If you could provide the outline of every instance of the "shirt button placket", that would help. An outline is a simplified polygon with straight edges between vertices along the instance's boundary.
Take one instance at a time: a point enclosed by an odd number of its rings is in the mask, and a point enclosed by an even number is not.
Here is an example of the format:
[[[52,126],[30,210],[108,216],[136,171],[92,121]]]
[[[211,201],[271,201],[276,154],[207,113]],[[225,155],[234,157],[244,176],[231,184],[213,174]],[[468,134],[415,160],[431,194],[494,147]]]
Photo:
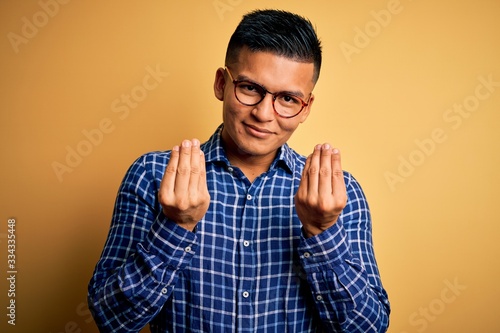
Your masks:
[[[256,266],[257,260],[252,243],[256,233],[256,220],[257,216],[256,197],[251,185],[244,194],[243,213],[241,220],[241,225],[240,244],[239,244],[241,259],[241,278],[238,288],[238,292],[240,300],[238,310],[242,318],[240,323],[241,327],[245,327],[248,331],[252,331],[253,323],[250,319],[253,315],[255,310],[254,305],[252,301],[255,296],[251,294],[254,292],[257,267]]]

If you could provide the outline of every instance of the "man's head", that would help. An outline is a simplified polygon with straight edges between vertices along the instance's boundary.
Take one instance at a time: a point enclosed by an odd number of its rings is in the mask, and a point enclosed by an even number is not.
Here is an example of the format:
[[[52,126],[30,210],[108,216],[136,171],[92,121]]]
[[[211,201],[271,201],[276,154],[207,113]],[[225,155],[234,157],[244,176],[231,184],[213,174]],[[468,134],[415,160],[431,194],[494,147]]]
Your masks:
[[[321,48],[320,43],[310,22],[300,16],[282,11],[266,10],[253,12],[245,16],[232,36],[227,51],[225,67],[217,69],[214,84],[214,91],[216,98],[223,102],[223,130],[221,134],[229,160],[233,163],[237,160],[245,163],[251,161],[267,168],[273,160],[281,146],[285,144],[300,124],[307,119],[315,98],[312,92],[319,74],[321,63]]]
[[[227,50],[226,57],[226,65],[230,65],[238,61],[238,57],[241,50],[246,47],[253,52],[267,52],[299,62],[314,63],[314,71],[313,82],[316,83],[320,72],[322,58],[321,49],[321,44],[310,21],[296,14],[284,11],[276,10],[258,10],[245,15],[233,34],[230,39]]]

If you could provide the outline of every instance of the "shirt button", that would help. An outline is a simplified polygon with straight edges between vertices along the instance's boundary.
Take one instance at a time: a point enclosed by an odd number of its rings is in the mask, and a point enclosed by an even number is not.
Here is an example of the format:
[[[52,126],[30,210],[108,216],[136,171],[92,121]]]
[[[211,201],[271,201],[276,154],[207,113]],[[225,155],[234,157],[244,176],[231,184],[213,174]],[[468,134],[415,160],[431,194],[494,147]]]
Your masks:
[[[245,291],[244,291],[242,295],[243,295],[244,298],[248,298],[249,296],[249,292]]]
[[[243,243],[244,246],[247,247],[250,245],[250,242],[245,240]]]
[[[247,196],[247,200],[252,200],[252,197],[249,193]]]
[[[232,167],[229,167],[227,168],[228,172],[232,173],[234,170]]]
[[[168,293],[168,289],[166,287],[162,289],[161,292],[163,294],[167,294]]]
[[[306,259],[310,257],[312,255],[308,252],[305,252],[304,254],[304,258],[306,258]]]
[[[191,248],[192,247],[188,246],[184,249],[185,251],[186,252],[191,252]]]
[[[324,298],[320,295],[317,295],[316,298],[317,301],[322,301],[323,299]]]

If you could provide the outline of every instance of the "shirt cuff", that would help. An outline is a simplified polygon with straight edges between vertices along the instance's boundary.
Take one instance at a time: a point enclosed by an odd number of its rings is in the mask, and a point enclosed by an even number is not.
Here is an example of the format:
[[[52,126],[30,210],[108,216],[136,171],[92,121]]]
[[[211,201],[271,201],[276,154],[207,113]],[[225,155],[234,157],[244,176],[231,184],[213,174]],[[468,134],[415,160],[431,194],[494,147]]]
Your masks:
[[[326,267],[332,269],[337,266],[342,265],[346,261],[350,261],[353,257],[350,251],[348,242],[347,233],[343,226],[342,222],[339,218],[338,221],[332,226],[318,235],[307,238],[300,236],[303,238],[298,250],[302,265],[307,273],[312,273],[320,271]]]
[[[160,214],[153,224],[145,240],[144,244],[140,245],[144,251],[157,261],[161,262],[162,266],[171,270],[181,270],[187,266],[196,252],[198,246],[197,242],[197,238],[195,234],[181,227],[173,221]]]

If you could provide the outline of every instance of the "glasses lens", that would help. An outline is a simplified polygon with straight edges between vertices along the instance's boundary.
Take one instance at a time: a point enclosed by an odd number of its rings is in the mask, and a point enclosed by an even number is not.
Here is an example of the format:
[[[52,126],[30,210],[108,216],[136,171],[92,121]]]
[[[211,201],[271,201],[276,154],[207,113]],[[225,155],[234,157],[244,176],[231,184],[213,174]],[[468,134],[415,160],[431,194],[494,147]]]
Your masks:
[[[258,85],[251,82],[245,81],[239,81],[235,87],[235,93],[237,98],[242,104],[249,105],[255,105],[259,103],[264,97],[266,93],[264,89]]]
[[[238,101],[245,105],[250,106],[256,105],[262,101],[266,94],[266,90],[259,85],[248,81],[238,81],[235,85],[235,94]],[[285,93],[279,93],[274,95],[274,109],[281,117],[292,117],[301,112],[304,104],[302,100],[296,96]]]
[[[281,93],[283,94],[277,94],[274,102],[274,106],[277,113],[288,118],[297,114],[301,111],[303,107],[303,103],[301,99],[295,96],[287,94]]]

